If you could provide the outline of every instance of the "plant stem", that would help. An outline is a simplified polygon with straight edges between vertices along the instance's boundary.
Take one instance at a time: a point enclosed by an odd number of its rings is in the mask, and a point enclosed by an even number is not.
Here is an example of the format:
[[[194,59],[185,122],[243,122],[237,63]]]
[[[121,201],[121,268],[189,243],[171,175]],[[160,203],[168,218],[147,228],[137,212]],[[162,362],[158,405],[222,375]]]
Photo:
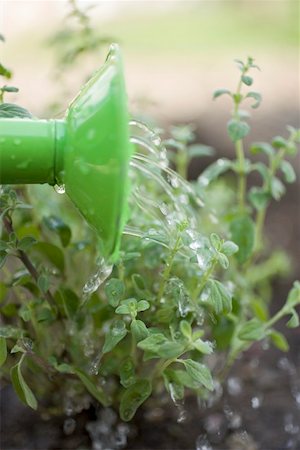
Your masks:
[[[214,258],[211,263],[211,265],[209,269],[203,274],[200,285],[198,286],[197,287],[192,297],[194,302],[198,299],[200,295],[208,280],[212,274],[214,270],[217,260]]]
[[[167,259],[165,267],[162,275],[162,279],[160,285],[158,293],[158,299],[162,299],[166,286],[166,285],[169,279],[171,271],[175,256],[177,252],[180,247],[181,237],[179,233],[173,248],[170,253]]]
[[[235,148],[236,156],[238,163],[239,170],[238,173],[239,176],[238,181],[238,198],[239,208],[242,213],[245,208],[246,183],[245,166],[245,158],[243,144],[243,142],[240,138],[235,144]],[[240,121],[240,118],[238,112],[239,105],[241,101],[240,95],[242,87],[242,79],[240,79],[238,85],[236,93],[236,97],[233,116],[234,116],[235,120]]]
[[[243,212],[245,208],[246,185],[245,164],[245,158],[242,139],[236,142],[235,146],[236,150],[236,154],[239,165],[238,191],[238,200],[240,211]]]
[[[37,284],[39,276],[39,275],[36,269],[25,252],[22,250],[17,249],[17,255],[29,272]],[[9,234],[14,233],[14,227],[13,229],[12,219],[7,215],[3,217],[3,219],[4,225],[8,233]],[[43,295],[52,308],[55,308],[55,301],[49,289],[43,294]]]

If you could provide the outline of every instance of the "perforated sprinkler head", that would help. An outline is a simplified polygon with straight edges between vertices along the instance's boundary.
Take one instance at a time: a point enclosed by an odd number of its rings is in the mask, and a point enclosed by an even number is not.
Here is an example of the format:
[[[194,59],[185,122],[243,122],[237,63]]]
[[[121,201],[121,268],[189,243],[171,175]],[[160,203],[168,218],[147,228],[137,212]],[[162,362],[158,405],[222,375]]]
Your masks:
[[[129,136],[128,113],[122,62],[120,51],[118,45],[112,45],[105,63],[90,79],[70,105],[63,120],[40,120],[13,118],[0,120],[0,184],[32,184],[43,183],[64,185],[66,193],[87,221],[96,231],[100,238],[103,256],[112,260],[116,259],[121,235],[126,219],[128,188],[128,176],[129,162],[132,151]]]

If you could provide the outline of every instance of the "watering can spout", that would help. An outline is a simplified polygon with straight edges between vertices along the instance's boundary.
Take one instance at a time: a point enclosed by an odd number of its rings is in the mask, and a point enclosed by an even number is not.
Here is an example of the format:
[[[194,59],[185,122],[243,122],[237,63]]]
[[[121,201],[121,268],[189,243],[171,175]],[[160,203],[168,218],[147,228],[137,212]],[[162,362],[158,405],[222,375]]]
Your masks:
[[[101,239],[103,253],[105,257],[116,258],[121,234],[126,218],[128,187],[128,169],[132,149],[129,138],[127,103],[120,50],[115,44],[111,49],[104,65],[90,79],[70,105],[63,120],[37,120],[13,118],[0,120],[0,183],[5,184],[30,184],[43,183],[64,185],[66,193],[88,222],[96,231]]]

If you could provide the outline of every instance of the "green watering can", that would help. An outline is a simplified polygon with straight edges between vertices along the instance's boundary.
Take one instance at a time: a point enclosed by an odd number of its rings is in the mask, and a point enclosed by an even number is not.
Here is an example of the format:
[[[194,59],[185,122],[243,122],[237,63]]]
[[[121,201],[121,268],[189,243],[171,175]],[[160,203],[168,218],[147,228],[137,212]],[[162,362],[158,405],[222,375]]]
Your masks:
[[[98,234],[101,240],[103,256],[113,261],[117,258],[120,239],[127,214],[128,176],[129,162],[132,150],[129,138],[129,121],[121,55],[117,45],[112,45],[105,64],[93,76],[70,105],[63,120],[43,120],[12,118],[0,120],[0,184],[32,184],[47,183],[51,185],[64,185],[65,191],[87,221]]]

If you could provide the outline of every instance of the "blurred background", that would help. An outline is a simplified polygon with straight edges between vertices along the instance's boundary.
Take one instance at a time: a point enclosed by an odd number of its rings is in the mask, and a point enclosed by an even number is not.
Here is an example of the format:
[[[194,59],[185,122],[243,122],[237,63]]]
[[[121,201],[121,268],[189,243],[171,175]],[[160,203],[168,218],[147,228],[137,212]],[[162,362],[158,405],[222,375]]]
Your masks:
[[[170,1],[166,0],[150,1],[78,1],[79,8],[87,12],[93,32],[105,40],[69,71],[59,61],[58,53],[62,53],[62,42],[52,42],[58,32],[80,28],[77,18],[67,17],[71,10],[70,2],[62,0],[1,0],[0,27],[6,38],[6,44],[1,46],[2,58],[14,72],[14,82],[20,89],[18,101],[38,116],[46,116],[50,106],[59,100],[65,105],[77,92],[83,81],[90,72],[98,68],[105,57],[109,42],[116,41],[122,45],[126,70],[126,78],[131,112],[135,114],[152,117],[162,126],[179,122],[194,122],[204,138],[211,137],[216,145],[227,139],[223,123],[228,117],[231,100],[224,98],[212,103],[212,90],[221,87],[234,88],[238,75],[233,59],[252,56],[262,69],[254,74],[255,82],[253,89],[262,92],[264,100],[261,107],[253,116],[252,122],[257,132],[267,138],[284,131],[285,124],[297,125],[299,118],[300,89],[299,84],[299,2],[295,0],[227,0]]]
[[[6,101],[17,102],[39,117],[62,117],[69,101],[76,95],[82,84],[104,61],[110,42],[119,42],[124,56],[127,89],[131,114],[163,128],[176,124],[193,123],[198,141],[216,147],[218,156],[224,155],[233,156],[233,149],[226,132],[226,125],[232,105],[228,95],[212,101],[212,93],[217,88],[235,88],[239,74],[233,59],[245,59],[251,55],[262,70],[253,71],[254,83],[252,88],[262,94],[263,102],[258,110],[251,110],[252,117],[250,122],[252,129],[249,140],[267,140],[278,134],[286,136],[286,125],[300,126],[300,66],[299,45],[300,3],[296,0],[259,0],[137,1],[101,1],[47,0],[1,0],[0,5],[0,32],[4,34],[6,42],[0,46],[1,60],[15,73],[11,84],[19,87],[20,93],[6,96]],[[299,185],[288,186],[288,194],[279,205],[274,203],[269,222],[271,238],[293,252],[297,262],[300,252],[300,241],[297,234],[300,228]],[[195,161],[189,176],[196,176],[209,161]],[[77,6],[85,13],[81,16],[73,13]],[[300,174],[300,159],[293,163]]]

